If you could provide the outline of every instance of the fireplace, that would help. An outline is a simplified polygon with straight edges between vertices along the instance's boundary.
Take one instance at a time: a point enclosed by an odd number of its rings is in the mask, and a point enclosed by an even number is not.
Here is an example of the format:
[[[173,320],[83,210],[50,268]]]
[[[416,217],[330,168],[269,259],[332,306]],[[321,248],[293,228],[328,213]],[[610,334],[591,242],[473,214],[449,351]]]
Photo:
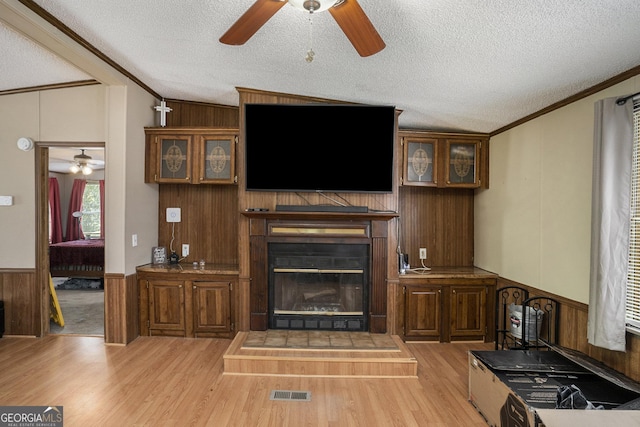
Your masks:
[[[248,290],[249,330],[262,331],[269,329],[347,330],[385,333],[387,329],[387,299],[389,252],[393,250],[388,243],[389,220],[398,216],[394,213],[382,212],[350,213],[338,212],[297,212],[247,211],[242,214],[249,218],[249,257],[250,273]]]
[[[368,244],[312,243],[269,243],[268,248],[269,274],[268,278],[269,298],[269,329],[278,329],[335,330],[368,331],[369,273],[370,250]]]

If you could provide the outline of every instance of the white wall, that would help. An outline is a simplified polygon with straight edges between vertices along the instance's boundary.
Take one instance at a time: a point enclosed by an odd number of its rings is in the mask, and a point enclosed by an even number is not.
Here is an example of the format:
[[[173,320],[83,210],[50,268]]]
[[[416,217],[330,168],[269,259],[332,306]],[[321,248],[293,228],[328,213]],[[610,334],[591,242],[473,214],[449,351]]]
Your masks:
[[[630,94],[640,91],[640,75],[493,137],[490,142],[490,189],[477,192],[475,199],[475,265],[496,273],[505,278],[584,303],[588,303],[589,292],[591,202],[593,143],[593,105],[599,99]]]
[[[17,148],[16,141],[21,136],[30,137],[35,141],[104,141],[104,87],[100,85],[0,96],[0,177],[0,195],[14,195],[14,206],[0,208],[0,268],[35,268],[35,166],[34,151],[24,152]]]
[[[35,269],[35,242],[36,224],[34,151],[24,152],[17,148],[16,141],[21,136],[31,137],[34,141],[81,142],[105,141],[106,221],[106,273],[133,274],[137,265],[150,262],[151,247],[157,244],[158,185],[143,183],[144,157],[144,127],[154,125],[154,98],[131,82],[129,86],[106,86],[100,85],[0,96],[0,195],[14,195],[14,206],[0,208],[0,268]],[[125,230],[139,233],[139,245],[135,249],[131,245],[131,232]]]
[[[107,107],[106,127],[107,131],[105,184],[105,261],[106,273],[115,273],[134,274],[136,266],[151,262],[151,247],[157,245],[157,232],[158,186],[154,184],[144,184],[144,166],[145,142],[144,127],[154,125],[154,98],[131,82],[126,86],[110,86],[107,91],[106,103]],[[138,246],[132,247],[132,233],[138,233]]]

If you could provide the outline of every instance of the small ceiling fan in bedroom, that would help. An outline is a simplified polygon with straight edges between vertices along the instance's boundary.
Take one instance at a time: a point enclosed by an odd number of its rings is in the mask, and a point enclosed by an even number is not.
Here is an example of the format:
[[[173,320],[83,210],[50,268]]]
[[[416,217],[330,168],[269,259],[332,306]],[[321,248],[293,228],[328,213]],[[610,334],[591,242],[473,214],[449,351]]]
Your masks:
[[[76,154],[73,156],[73,160],[68,160],[72,153],[77,151],[77,149],[70,151],[72,149],[58,149],[51,148],[50,151],[51,155],[49,163],[49,168],[51,171],[64,173],[65,172],[69,172],[74,174],[81,173],[85,175],[91,174],[96,169],[104,169],[104,160],[95,159],[91,156],[85,154],[85,149],[80,148],[80,154]]]
[[[300,10],[313,14],[328,10],[356,50],[363,58],[380,52],[386,45],[361,7],[356,0],[257,0],[229,29],[220,39],[221,43],[232,45],[241,45],[248,41],[277,11],[287,3]]]

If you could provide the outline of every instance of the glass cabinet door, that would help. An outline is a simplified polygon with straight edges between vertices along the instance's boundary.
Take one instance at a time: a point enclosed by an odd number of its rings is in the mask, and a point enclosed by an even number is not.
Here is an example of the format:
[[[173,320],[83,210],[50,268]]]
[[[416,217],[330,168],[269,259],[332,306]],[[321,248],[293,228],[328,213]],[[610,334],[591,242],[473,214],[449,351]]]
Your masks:
[[[191,164],[192,136],[160,136],[159,139],[158,161],[159,169],[158,171],[157,182],[173,183],[188,182],[191,180]]]
[[[220,183],[218,184],[233,183],[236,181],[235,168],[235,135],[221,135],[217,136],[206,135],[199,137],[198,166],[198,181],[201,183]]]
[[[437,186],[437,151],[436,149],[437,139],[417,138],[405,138],[403,142],[404,148],[403,181],[403,185],[424,186]]]
[[[480,185],[478,173],[480,142],[472,140],[447,140],[447,152],[446,173],[447,187],[460,187],[475,188]]]

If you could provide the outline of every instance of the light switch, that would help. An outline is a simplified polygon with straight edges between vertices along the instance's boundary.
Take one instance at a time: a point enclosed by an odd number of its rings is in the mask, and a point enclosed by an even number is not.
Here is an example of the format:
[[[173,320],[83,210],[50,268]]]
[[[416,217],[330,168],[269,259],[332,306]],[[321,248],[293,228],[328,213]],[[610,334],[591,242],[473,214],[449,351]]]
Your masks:
[[[13,196],[0,196],[0,206],[12,206],[13,204]]]

